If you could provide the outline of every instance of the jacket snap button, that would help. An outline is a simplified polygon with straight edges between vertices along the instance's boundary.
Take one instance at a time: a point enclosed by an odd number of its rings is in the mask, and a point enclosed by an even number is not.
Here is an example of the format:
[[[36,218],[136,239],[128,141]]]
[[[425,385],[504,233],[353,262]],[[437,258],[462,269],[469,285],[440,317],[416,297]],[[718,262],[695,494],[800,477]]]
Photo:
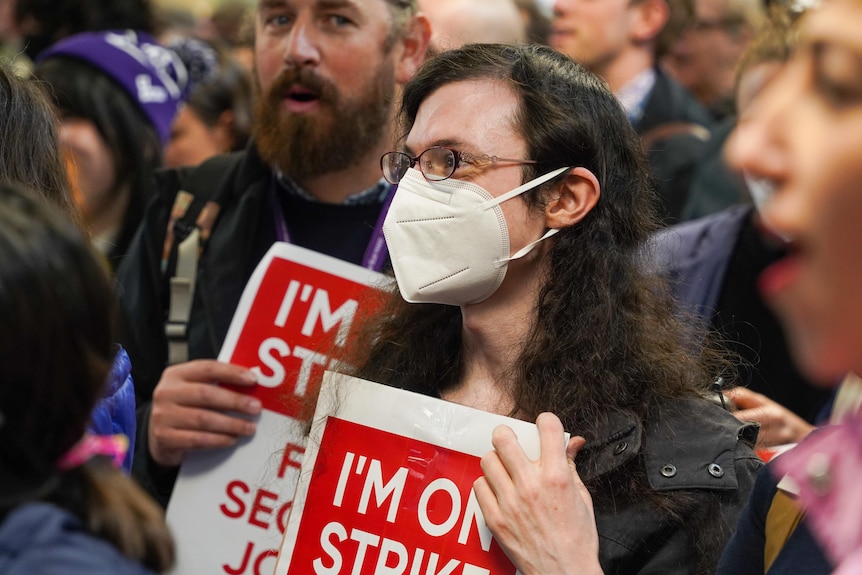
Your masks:
[[[708,466],[708,471],[713,477],[720,478],[724,475],[724,471],[720,465],[713,463]]]
[[[623,453],[627,448],[627,443],[625,442],[620,442],[622,443],[618,443],[614,448],[614,452],[613,450],[614,455],[619,455]]]
[[[677,468],[671,464],[667,464],[661,468],[661,474],[665,477],[669,478],[675,476],[677,472]]]

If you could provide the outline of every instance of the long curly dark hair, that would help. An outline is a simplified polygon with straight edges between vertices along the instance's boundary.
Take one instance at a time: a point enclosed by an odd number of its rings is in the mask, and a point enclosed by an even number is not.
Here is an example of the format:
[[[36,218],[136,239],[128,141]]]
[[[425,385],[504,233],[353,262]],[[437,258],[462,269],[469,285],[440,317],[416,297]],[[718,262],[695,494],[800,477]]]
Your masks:
[[[693,322],[686,322],[676,313],[665,282],[649,269],[645,241],[658,226],[656,199],[637,137],[619,104],[602,81],[565,56],[542,46],[470,45],[428,61],[406,87],[401,110],[404,133],[409,133],[423,100],[444,84],[487,78],[505,82],[520,99],[515,121],[527,144],[527,156],[539,162],[523,167],[523,181],[564,166],[582,166],[593,172],[601,185],[601,196],[596,206],[582,221],[549,239],[547,274],[534,310],[534,320],[506,383],[514,398],[513,416],[532,421],[542,411],[556,412],[569,432],[594,440],[611,414],[623,412],[645,422],[665,399],[690,397],[703,392],[730,363],[714,349]],[[431,395],[437,395],[458,383],[463,371],[461,310],[457,307],[433,304],[407,304],[395,293],[389,310],[366,327],[351,360],[359,377]],[[618,496],[647,498],[678,520],[692,505],[683,493],[657,494],[649,489],[640,459],[631,467],[588,483],[597,506],[611,505]],[[564,175],[523,196],[530,206],[540,206]],[[696,544],[711,548],[701,552],[706,565],[714,560],[724,536],[710,537],[714,544],[692,537]]]

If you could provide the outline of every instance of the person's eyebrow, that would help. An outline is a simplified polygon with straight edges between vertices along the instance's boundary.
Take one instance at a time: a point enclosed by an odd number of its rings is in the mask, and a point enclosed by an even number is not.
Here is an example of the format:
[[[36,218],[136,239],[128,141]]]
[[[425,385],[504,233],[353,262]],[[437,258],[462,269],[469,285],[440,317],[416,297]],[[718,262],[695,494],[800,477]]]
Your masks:
[[[344,8],[357,9],[355,1],[351,0],[319,0],[317,3],[317,8],[325,10],[332,9],[342,9]]]
[[[284,7],[286,4],[285,0],[261,0],[259,4],[259,9],[263,9]]]
[[[464,142],[465,141],[449,138],[445,138],[439,139],[433,141],[425,148],[422,151],[426,150],[432,147],[441,147],[452,148],[460,151],[463,146],[468,148],[472,147]],[[405,144],[404,147],[404,151],[410,155],[415,156],[417,155],[413,149],[409,145]]]

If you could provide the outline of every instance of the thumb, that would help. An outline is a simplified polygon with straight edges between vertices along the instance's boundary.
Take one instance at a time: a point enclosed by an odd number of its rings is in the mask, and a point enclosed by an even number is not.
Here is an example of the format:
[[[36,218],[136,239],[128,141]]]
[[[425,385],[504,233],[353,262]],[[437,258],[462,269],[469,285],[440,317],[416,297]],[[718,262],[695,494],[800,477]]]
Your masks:
[[[586,442],[585,438],[581,436],[574,436],[569,439],[566,449],[567,458],[572,462],[576,459],[577,455],[584,446]]]

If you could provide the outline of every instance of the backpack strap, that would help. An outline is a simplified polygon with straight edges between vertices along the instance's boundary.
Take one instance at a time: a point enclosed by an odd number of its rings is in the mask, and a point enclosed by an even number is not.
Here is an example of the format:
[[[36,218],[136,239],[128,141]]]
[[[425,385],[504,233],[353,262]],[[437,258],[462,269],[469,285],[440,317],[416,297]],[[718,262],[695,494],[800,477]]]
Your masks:
[[[195,227],[182,242],[178,244],[176,274],[169,279],[169,299],[168,316],[165,326],[165,333],[168,345],[168,366],[188,361],[188,326],[194,294],[194,283],[199,256],[200,242],[200,230]]]
[[[199,259],[216,223],[223,199],[219,197],[218,192],[226,175],[234,164],[238,162],[240,156],[232,154],[214,158],[194,169],[177,170],[175,174],[180,187],[175,197],[168,221],[161,261],[162,273],[168,276],[168,310],[165,332],[168,345],[168,366],[188,361],[188,326],[194,297],[195,281]]]

